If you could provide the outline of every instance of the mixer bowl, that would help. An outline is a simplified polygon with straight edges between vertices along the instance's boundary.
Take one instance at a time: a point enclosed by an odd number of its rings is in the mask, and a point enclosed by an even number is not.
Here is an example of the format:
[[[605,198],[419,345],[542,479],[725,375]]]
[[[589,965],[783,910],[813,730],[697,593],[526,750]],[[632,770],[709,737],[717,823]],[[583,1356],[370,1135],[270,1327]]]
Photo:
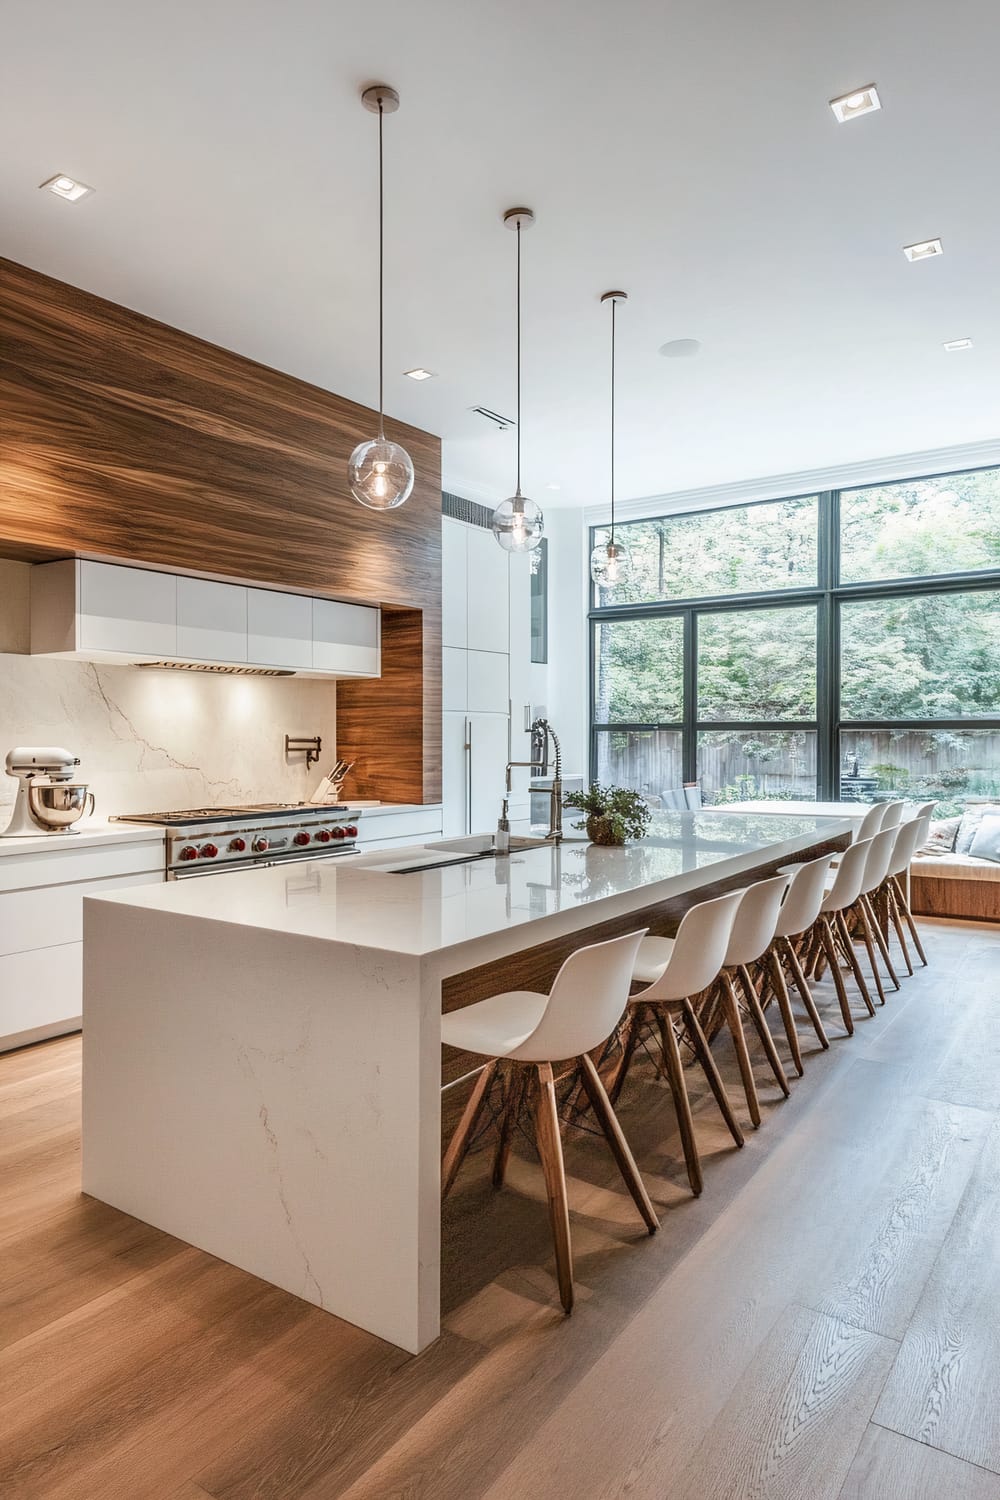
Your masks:
[[[95,803],[93,794],[85,783],[57,783],[44,785],[28,784],[28,801],[32,816],[44,827],[52,829],[64,829],[76,822],[87,812],[93,812]]]

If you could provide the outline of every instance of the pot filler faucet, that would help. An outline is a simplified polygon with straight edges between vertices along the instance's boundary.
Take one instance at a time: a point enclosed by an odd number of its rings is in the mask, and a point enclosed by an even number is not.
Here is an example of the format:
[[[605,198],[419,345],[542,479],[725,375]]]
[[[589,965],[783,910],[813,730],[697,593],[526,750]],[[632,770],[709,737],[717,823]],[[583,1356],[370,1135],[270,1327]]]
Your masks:
[[[509,801],[512,789],[511,772],[514,767],[524,767],[542,775],[547,775],[549,767],[549,738],[554,746],[554,774],[549,794],[549,829],[545,839],[557,845],[563,838],[562,819],[562,769],[560,741],[547,719],[538,718],[531,724],[531,760],[527,762],[507,762],[505,776],[505,792],[501,814],[494,837],[494,848],[499,853],[510,852]]]

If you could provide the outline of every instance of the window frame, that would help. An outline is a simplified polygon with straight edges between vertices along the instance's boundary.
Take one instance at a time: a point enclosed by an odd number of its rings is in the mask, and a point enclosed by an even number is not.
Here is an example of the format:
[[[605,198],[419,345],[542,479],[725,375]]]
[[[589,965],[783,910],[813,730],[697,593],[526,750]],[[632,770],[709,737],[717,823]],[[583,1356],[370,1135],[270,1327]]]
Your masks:
[[[590,776],[596,775],[598,733],[609,730],[682,730],[683,781],[697,781],[697,739],[699,732],[723,729],[737,733],[804,730],[816,732],[817,801],[838,800],[840,789],[840,750],[842,730],[885,729],[941,730],[978,728],[1000,730],[1000,715],[976,718],[879,720],[842,718],[840,698],[840,615],[842,603],[925,596],[946,592],[965,593],[1000,589],[1000,568],[848,583],[840,583],[840,505],[842,493],[999,470],[1000,465],[983,465],[860,485],[843,486],[751,501],[735,501],[709,510],[670,512],[642,520],[667,520],[817,497],[817,580],[816,585],[635,604],[598,605],[596,587],[590,586],[587,615]],[[697,685],[697,631],[700,614],[788,607],[813,604],[817,611],[816,689],[817,709],[815,720],[779,721],[701,721],[698,716]],[[683,720],[652,724],[602,724],[595,720],[596,678],[595,625],[603,621],[677,617],[683,618]],[[589,554],[606,522],[589,527]]]

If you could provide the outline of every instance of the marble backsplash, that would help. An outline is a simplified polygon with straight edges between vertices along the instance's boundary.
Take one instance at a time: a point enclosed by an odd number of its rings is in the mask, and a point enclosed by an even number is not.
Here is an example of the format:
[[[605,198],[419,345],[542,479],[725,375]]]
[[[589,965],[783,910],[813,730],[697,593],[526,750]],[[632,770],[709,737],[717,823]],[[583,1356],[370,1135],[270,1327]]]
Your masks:
[[[10,747],[27,744],[64,746],[80,757],[79,775],[95,793],[98,816],[233,802],[291,801],[308,797],[336,756],[336,683],[330,680],[228,676],[115,666],[27,655],[28,566],[0,561],[0,814],[4,822],[18,784],[2,774],[2,758]],[[303,754],[285,757],[284,736],[323,736],[321,765],[305,768]]]

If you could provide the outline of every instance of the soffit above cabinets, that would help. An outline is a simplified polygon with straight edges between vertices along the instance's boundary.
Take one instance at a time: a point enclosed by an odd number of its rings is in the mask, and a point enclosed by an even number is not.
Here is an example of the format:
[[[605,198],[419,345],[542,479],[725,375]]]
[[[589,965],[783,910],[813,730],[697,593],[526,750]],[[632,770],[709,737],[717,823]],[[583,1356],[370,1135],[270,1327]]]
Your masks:
[[[340,678],[378,678],[381,668],[381,611],[376,607],[223,582],[188,575],[77,559],[35,565],[31,577],[31,653],[119,663],[237,672],[293,673],[305,676]]]

